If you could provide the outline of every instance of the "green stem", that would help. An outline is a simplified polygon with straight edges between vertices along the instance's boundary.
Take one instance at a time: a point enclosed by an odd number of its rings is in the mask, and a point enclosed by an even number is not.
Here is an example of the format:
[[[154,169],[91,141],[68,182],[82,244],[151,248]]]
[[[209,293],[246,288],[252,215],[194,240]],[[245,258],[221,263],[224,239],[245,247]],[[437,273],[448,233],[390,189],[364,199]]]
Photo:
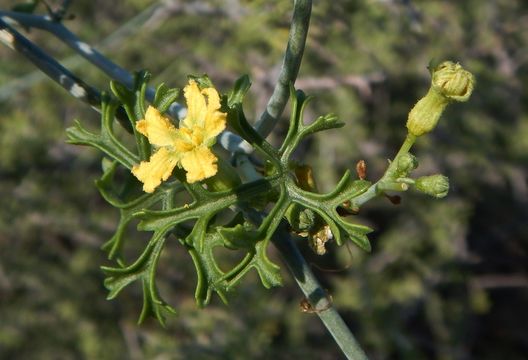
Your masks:
[[[396,170],[399,158],[404,155],[408,153],[410,149],[416,140],[416,136],[410,133],[408,133],[401,147],[391,163],[383,176],[380,181],[388,179],[395,180],[391,178]]]
[[[363,360],[368,358],[349,329],[337,311],[332,305],[327,293],[323,289],[310,269],[310,268],[292,240],[289,234],[282,231],[278,231],[272,240],[275,245],[282,255],[298,285],[314,309],[325,309],[320,311],[316,312],[319,317],[338,345],[347,359],[354,360]]]
[[[312,0],[295,0],[288,42],[284,57],[282,66],[276,86],[264,112],[256,124],[255,127],[258,133],[264,138],[271,133],[284,109],[289,97],[289,86],[294,83],[300,68],[302,58],[305,46],[311,13]]]
[[[345,355],[347,359],[358,360],[368,359],[365,354],[341,317],[337,311],[330,302],[327,294],[323,289],[312,272],[310,268],[292,240],[290,234],[279,227],[277,231],[272,237],[272,241],[284,259],[293,276],[299,287],[315,309],[326,309],[317,313],[321,320]],[[253,181],[260,179],[262,176],[254,171],[254,167],[250,166],[244,169],[245,176]],[[249,214],[255,216],[255,220],[264,216],[262,213],[250,212]],[[240,154],[237,160],[249,162],[246,155]]]
[[[387,181],[383,181],[385,182],[379,182],[377,186],[377,190],[380,194],[381,193],[388,191],[393,191],[400,192],[405,191],[409,188],[408,184],[404,183]]]
[[[408,153],[416,140],[416,136],[412,134],[408,133],[401,147],[382,177],[367,190],[367,191],[353,199],[353,203],[354,207],[360,207],[367,202],[380,195],[386,190],[399,191],[404,191],[408,189],[399,185],[399,187],[390,185],[395,183],[394,174],[396,173],[398,161],[400,157]]]

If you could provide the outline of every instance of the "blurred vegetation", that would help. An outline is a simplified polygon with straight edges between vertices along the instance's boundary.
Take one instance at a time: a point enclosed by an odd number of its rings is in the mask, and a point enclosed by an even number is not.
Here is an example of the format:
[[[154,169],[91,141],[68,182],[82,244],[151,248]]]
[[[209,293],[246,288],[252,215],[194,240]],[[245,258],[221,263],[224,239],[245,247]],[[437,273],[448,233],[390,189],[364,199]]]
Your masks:
[[[335,247],[323,258],[312,254],[302,239],[298,242],[309,261],[323,268],[341,268],[343,272],[316,271],[371,359],[525,359],[528,352],[528,185],[528,96],[523,87],[528,83],[528,3],[514,0],[468,1],[353,0],[315,3],[307,47],[297,86],[318,97],[309,108],[309,117],[333,111],[348,125],[341,130],[323,133],[305,144],[299,158],[313,165],[322,190],[330,188],[346,168],[352,169],[360,158],[367,162],[369,179],[378,179],[403,139],[407,112],[428,87],[429,75],[426,66],[432,58],[458,60],[477,77],[477,88],[469,102],[450,107],[435,132],[419,140],[414,152],[420,159],[419,174],[439,172],[449,176],[453,188],[446,199],[436,200],[414,193],[404,194],[402,205],[395,207],[383,198],[368,204],[360,215],[364,222],[375,228],[372,254]],[[160,285],[166,299],[181,312],[164,330],[155,321],[139,327],[135,325],[141,304],[140,289],[130,290],[113,302],[106,301],[99,265],[106,263],[100,247],[116,226],[117,213],[104,204],[92,183],[100,174],[100,155],[91,149],[66,145],[64,130],[76,118],[97,124],[99,116],[50,81],[27,77],[35,68],[7,47],[0,47],[0,93],[4,94],[0,106],[0,355],[4,359],[144,359],[157,358],[180,359],[339,359],[340,352],[315,315],[300,313],[301,294],[290,279],[283,288],[266,291],[248,278],[227,307],[217,301],[202,311],[194,306],[192,264],[177,244],[169,245],[160,265]],[[273,88],[287,37],[292,1],[203,0],[185,1],[172,0],[115,40],[100,47],[106,55],[129,70],[148,69],[154,74],[153,83],[165,82],[172,86],[184,86],[187,74],[208,73],[220,89],[227,89],[240,74],[248,73],[254,81],[247,114],[259,115]],[[155,2],[143,0],[113,2],[95,0],[74,2],[70,11],[77,16],[66,24],[85,41],[96,45]],[[46,33],[31,31],[28,35],[61,60],[72,53]],[[75,73],[104,90],[109,80],[80,60]],[[145,234],[130,231],[140,249]],[[274,135],[278,140],[287,127],[284,120]],[[2,0],[3,10],[17,1]]]

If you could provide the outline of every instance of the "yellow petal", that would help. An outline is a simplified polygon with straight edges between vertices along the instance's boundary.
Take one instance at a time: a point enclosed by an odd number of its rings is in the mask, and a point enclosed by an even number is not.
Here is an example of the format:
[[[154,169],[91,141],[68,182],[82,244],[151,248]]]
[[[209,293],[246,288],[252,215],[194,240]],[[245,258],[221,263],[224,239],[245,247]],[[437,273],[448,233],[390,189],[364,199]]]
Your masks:
[[[207,142],[209,146],[212,145],[208,140],[214,138],[220,134],[226,127],[226,114],[220,111],[216,111],[213,113],[208,113],[206,117],[206,121],[204,139]]]
[[[205,139],[208,140],[215,137],[219,134],[225,129],[226,125],[226,114],[220,111],[220,100],[218,92],[213,88],[207,88],[202,90],[202,92],[207,98],[207,112],[205,118]]]
[[[184,95],[186,100],[187,106],[187,115],[182,123],[184,127],[191,128],[196,125],[203,126],[205,116],[207,109],[205,99],[200,90],[197,83],[193,80],[190,80],[188,85],[184,89]]]
[[[195,148],[195,149],[184,154],[181,159],[181,165],[187,171],[186,178],[188,183],[192,183],[211,177],[217,173],[217,158],[211,151],[209,148],[203,146]]]
[[[144,161],[132,168],[132,172],[143,184],[143,190],[148,193],[152,193],[161,183],[163,181],[167,180],[171,174],[179,159],[177,154],[171,152],[165,148],[160,148],[157,152],[153,154],[148,162]]]
[[[207,96],[207,112],[213,112],[220,109],[220,98],[218,93],[215,88],[206,88],[201,91],[203,95]]]
[[[175,139],[177,129],[175,127],[168,118],[164,117],[156,108],[149,106],[146,112],[144,120],[141,120],[136,123],[136,129],[142,134],[147,137],[150,143],[157,146],[171,146]]]

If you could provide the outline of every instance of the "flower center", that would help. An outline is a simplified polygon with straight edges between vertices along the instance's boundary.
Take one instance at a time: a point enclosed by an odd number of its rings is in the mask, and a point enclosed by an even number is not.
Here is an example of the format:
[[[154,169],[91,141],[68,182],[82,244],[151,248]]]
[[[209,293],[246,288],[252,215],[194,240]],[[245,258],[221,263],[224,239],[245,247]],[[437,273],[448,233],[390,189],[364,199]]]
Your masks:
[[[190,129],[185,127],[180,128],[179,131],[183,138],[175,141],[173,146],[176,151],[181,152],[188,152],[199,146],[203,144],[204,136],[204,129],[199,126],[194,126]]]

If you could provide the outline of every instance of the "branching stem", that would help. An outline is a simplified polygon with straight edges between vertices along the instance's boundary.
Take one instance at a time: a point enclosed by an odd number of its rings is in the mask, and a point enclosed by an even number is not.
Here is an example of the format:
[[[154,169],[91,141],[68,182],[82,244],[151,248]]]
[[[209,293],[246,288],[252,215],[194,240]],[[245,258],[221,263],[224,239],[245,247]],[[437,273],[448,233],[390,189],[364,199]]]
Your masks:
[[[312,0],[295,0],[288,42],[278,80],[276,84],[272,95],[265,110],[256,124],[256,129],[263,138],[271,133],[284,109],[290,95],[289,91],[290,85],[294,83],[297,77],[299,71],[304,50],[309,26],[312,4]]]
[[[390,190],[385,188],[382,184],[389,182],[394,182],[395,179],[393,179],[397,166],[399,158],[408,153],[410,149],[416,140],[416,135],[408,134],[398,152],[392,161],[382,177],[377,182],[370,186],[368,190],[362,194],[353,199],[354,207],[360,208],[365,203],[382,194],[384,190]],[[393,187],[391,190],[396,191],[404,191],[408,188],[404,186],[399,189]]]
[[[1,11],[0,16],[0,38],[8,46],[21,53],[49,76],[75,95],[72,91],[77,85],[83,89],[83,97],[75,96],[94,106],[99,104],[100,98],[98,92],[87,85],[48,55],[7,24],[5,20],[9,19],[23,26],[43,29],[53,34],[112,78],[124,84],[128,87],[132,87],[133,79],[132,75],[106,58],[89,45],[81,41],[63,25],[49,16],[39,16]],[[286,231],[278,231],[272,240],[280,251],[302,291],[316,309],[326,309],[317,313],[348,359],[367,359],[365,354],[338,313],[330,304],[326,294]],[[257,130],[264,138],[272,131],[284,109],[289,97],[289,85],[295,82],[300,66],[307,36],[312,4],[312,0],[295,0],[289,39],[278,81],[265,110],[256,125]],[[219,139],[221,144],[230,151],[248,153],[253,150],[236,135],[226,132]],[[363,203],[378,195],[373,184],[374,193],[367,191],[370,197],[365,197]],[[178,103],[170,110],[173,115],[182,109]],[[150,88],[147,92],[147,98],[152,100],[154,92]],[[249,178],[255,174],[247,174]]]
[[[277,123],[279,118],[284,110],[290,95],[289,91],[290,85],[295,83],[300,67],[305,46],[310,20],[312,4],[312,0],[295,0],[288,42],[278,80],[271,97],[268,102],[266,108],[255,125],[255,128],[260,135],[265,138],[269,135]],[[220,137],[220,143],[228,150],[235,153],[251,153],[253,150],[249,144],[241,139],[233,137],[229,138],[230,134],[224,133]]]
[[[310,268],[292,240],[289,234],[282,232],[277,232],[272,241],[283,257],[301,290],[312,305],[314,309],[324,309],[324,310],[316,312],[319,317],[347,358],[353,360],[363,360],[368,358],[345,323],[337,311],[329,301],[328,295],[323,289],[312,272]]]

